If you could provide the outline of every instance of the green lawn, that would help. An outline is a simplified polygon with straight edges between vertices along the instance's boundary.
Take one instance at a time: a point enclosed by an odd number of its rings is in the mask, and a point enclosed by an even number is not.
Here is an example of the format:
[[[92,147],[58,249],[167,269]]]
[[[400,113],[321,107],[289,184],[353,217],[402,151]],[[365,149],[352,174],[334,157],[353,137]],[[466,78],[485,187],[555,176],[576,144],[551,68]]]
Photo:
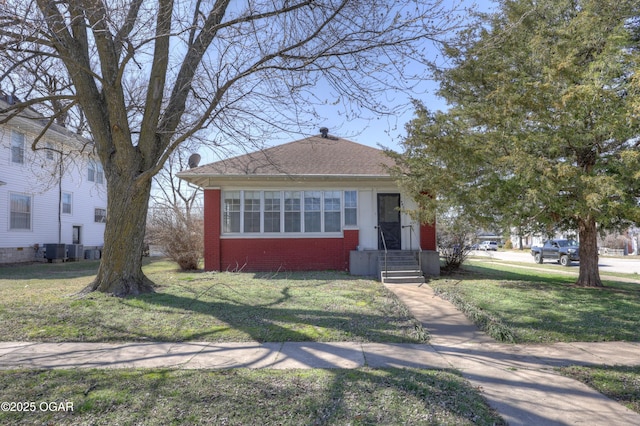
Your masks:
[[[520,268],[487,261],[474,260],[465,265],[465,272],[452,276],[444,276],[429,283],[437,293],[451,301],[496,339],[517,343],[544,343],[582,341],[640,341],[640,284],[618,281],[605,281],[604,288],[587,288],[574,286],[575,278],[554,270],[542,271]]]
[[[240,341],[274,342],[291,341],[334,341],[418,343],[427,341],[427,335],[396,297],[376,281],[352,277],[347,274],[334,272],[265,274],[189,272],[178,272],[173,262],[155,261],[145,266],[145,272],[158,286],[157,293],[120,299],[96,292],[82,297],[77,295],[91,280],[97,266],[96,262],[45,264],[0,268],[0,326],[3,332],[0,338],[5,341],[74,341],[97,342],[128,341],[207,341],[211,342]]]
[[[640,341],[640,283],[606,280],[604,288],[582,288],[574,286],[575,277],[565,275],[566,267],[549,268],[544,264],[546,271],[532,270],[530,264],[517,265],[487,260],[473,260],[466,264],[463,272],[453,276],[444,277],[429,282],[437,293],[453,302],[469,317],[496,339],[518,343],[544,343],[580,341]],[[581,381],[640,414],[640,360],[637,367],[614,366],[577,366],[558,369],[565,375]],[[614,277],[637,280],[638,276],[634,274],[606,274]]]
[[[637,412],[640,413],[640,365],[636,366],[576,366],[559,369],[560,372],[566,376],[579,380],[595,389],[599,392]]]
[[[285,341],[428,342],[427,334],[395,296],[377,282],[333,272],[271,274],[179,272],[171,262],[153,261],[145,266],[145,273],[158,285],[156,294],[121,299],[100,294],[76,295],[94,276],[98,263],[88,262],[0,267],[0,325],[3,329],[2,340],[59,341]],[[0,424],[256,424],[437,424],[504,424],[471,386],[454,371],[443,371],[360,368],[355,370],[267,370],[191,371],[165,369],[155,370],[108,370],[0,371],[0,401],[73,402],[74,412],[0,412]],[[574,288],[574,279],[552,268],[543,272],[494,262],[472,260],[463,273],[433,280],[428,284],[452,302],[496,338],[519,343],[549,343],[561,341],[640,341],[640,284],[608,280],[604,289]],[[562,369],[563,373],[583,381],[640,413],[640,368],[576,367]]]
[[[112,341],[151,340],[174,341],[298,341],[427,342],[428,336],[397,298],[378,282],[333,272],[290,274],[181,273],[171,262],[154,261],[145,266],[145,272],[158,286],[156,294],[121,299],[97,293],[78,298],[77,293],[91,280],[97,266],[95,262],[0,267],[0,324],[3,328],[2,340],[65,341]],[[35,402],[35,412],[0,412],[0,424],[93,424],[142,424],[149,425],[188,424],[359,425],[390,424],[504,425],[504,421],[486,403],[479,393],[455,371],[359,368],[351,370],[252,370],[248,369],[218,370],[130,369],[33,371],[29,370],[0,371],[0,401]],[[40,402],[71,403],[74,411],[42,411]]]
[[[0,372],[0,399],[12,401],[37,401],[34,412],[0,412],[0,425],[42,424],[61,425],[198,425],[458,425],[505,425],[504,421],[491,410],[477,392],[455,372],[445,371],[400,369],[314,370],[256,370],[240,369],[216,371],[155,369],[151,370],[69,370]],[[73,404],[73,411],[40,411],[41,401]]]

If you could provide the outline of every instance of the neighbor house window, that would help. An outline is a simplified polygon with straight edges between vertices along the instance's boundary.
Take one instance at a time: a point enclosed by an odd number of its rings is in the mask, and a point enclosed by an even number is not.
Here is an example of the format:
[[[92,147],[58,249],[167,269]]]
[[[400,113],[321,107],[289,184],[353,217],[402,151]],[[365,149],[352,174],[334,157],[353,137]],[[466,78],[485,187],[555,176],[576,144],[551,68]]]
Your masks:
[[[341,229],[341,191],[324,191],[324,232],[339,232]]]
[[[104,174],[103,169],[101,164],[95,161],[90,160],[88,164],[88,180],[95,183],[100,184],[104,184]]]
[[[64,192],[63,194],[62,192],[62,213],[65,214],[71,214],[72,212],[72,195],[73,194]]]
[[[287,191],[284,193],[285,209],[284,219],[285,221],[285,232],[301,232],[301,193],[298,191]]]
[[[261,210],[260,191],[244,191],[244,232],[249,233],[256,233],[260,232],[260,214]]]
[[[235,233],[240,232],[240,218],[241,210],[240,191],[228,191],[224,193],[223,212],[223,232],[228,233]]]
[[[12,131],[11,138],[11,162],[18,164],[24,164],[25,158],[25,135],[16,131]]]
[[[95,208],[94,212],[95,222],[98,223],[106,223],[106,216],[107,212],[106,209],[100,208]]]
[[[304,232],[321,232],[321,199],[322,193],[319,191],[304,191]]]
[[[53,160],[54,158],[53,144],[50,142],[46,142],[45,145],[45,155],[47,160]]]
[[[31,230],[31,196],[20,194],[10,194],[10,230]]]
[[[357,226],[357,191],[344,191],[344,222],[345,226]]]
[[[281,226],[281,191],[264,191],[264,232],[280,232]]]

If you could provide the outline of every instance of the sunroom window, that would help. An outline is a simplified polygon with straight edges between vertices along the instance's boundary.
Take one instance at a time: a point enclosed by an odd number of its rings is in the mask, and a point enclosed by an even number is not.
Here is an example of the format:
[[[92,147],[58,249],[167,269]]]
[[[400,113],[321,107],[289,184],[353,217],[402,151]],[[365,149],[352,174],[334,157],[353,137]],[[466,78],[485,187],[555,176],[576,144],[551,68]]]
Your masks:
[[[240,216],[241,212],[240,191],[227,191],[224,196],[223,211],[223,232],[228,233],[236,233],[240,232]]]
[[[277,191],[239,190],[237,191],[224,191],[222,195],[222,230],[224,234],[242,233],[251,234],[262,233],[266,234],[283,233],[340,233],[343,226],[355,226],[357,214],[357,191],[321,190],[299,191]]]
[[[285,193],[285,232],[301,232],[301,193],[298,191],[286,191]]]
[[[341,191],[326,191],[324,194],[324,220],[325,232],[339,232],[341,229]]]
[[[244,191],[244,233],[260,232],[260,224],[261,208],[260,197],[261,195],[259,191]]]
[[[264,191],[264,232],[280,232],[281,226],[281,191]]]
[[[321,197],[322,193],[319,191],[304,191],[304,232],[321,232]]]

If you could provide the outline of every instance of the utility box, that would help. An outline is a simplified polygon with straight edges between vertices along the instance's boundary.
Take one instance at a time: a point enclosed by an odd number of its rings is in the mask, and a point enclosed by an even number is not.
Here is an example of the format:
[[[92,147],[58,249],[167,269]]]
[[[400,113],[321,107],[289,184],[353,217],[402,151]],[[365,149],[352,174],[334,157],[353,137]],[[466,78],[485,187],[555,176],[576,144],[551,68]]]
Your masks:
[[[66,257],[66,244],[45,244],[45,257],[50,263],[54,260],[64,260]]]
[[[81,260],[84,256],[84,252],[83,245],[81,244],[69,244],[71,245],[66,245],[67,255],[68,259],[73,260]]]
[[[90,260],[99,260],[101,256],[101,254],[100,250],[96,249],[89,249],[84,251],[84,258]]]

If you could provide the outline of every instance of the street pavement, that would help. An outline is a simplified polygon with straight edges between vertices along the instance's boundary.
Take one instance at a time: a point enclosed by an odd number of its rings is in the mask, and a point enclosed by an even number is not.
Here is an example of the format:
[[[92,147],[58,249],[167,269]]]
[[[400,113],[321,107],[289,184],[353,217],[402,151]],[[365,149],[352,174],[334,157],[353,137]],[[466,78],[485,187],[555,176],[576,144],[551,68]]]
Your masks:
[[[430,334],[429,344],[392,344],[341,342],[333,343],[305,342],[251,343],[210,343],[204,342],[170,343],[139,342],[133,343],[56,343],[0,342],[0,369],[140,368],[224,369],[235,368],[313,368],[406,367],[432,369],[453,368],[459,370],[482,394],[510,425],[590,425],[617,426],[640,425],[640,415],[609,399],[579,382],[562,376],[555,371],[555,367],[570,365],[640,365],[640,343],[628,342],[582,343],[562,343],[551,345],[517,345],[498,343],[482,332],[450,303],[438,297],[428,285],[406,284],[389,284],[388,288],[397,295]]]
[[[640,256],[629,255],[622,258],[618,257],[602,256],[599,257],[599,268],[601,273],[612,272],[634,274],[640,274]],[[535,264],[529,249],[524,250],[507,250],[489,251],[475,250],[471,252],[471,256],[484,257],[499,260],[530,263],[534,266],[540,267],[548,264],[558,264],[550,260],[546,260],[542,265]],[[566,269],[569,271],[573,270],[577,273],[579,263],[576,262]]]

